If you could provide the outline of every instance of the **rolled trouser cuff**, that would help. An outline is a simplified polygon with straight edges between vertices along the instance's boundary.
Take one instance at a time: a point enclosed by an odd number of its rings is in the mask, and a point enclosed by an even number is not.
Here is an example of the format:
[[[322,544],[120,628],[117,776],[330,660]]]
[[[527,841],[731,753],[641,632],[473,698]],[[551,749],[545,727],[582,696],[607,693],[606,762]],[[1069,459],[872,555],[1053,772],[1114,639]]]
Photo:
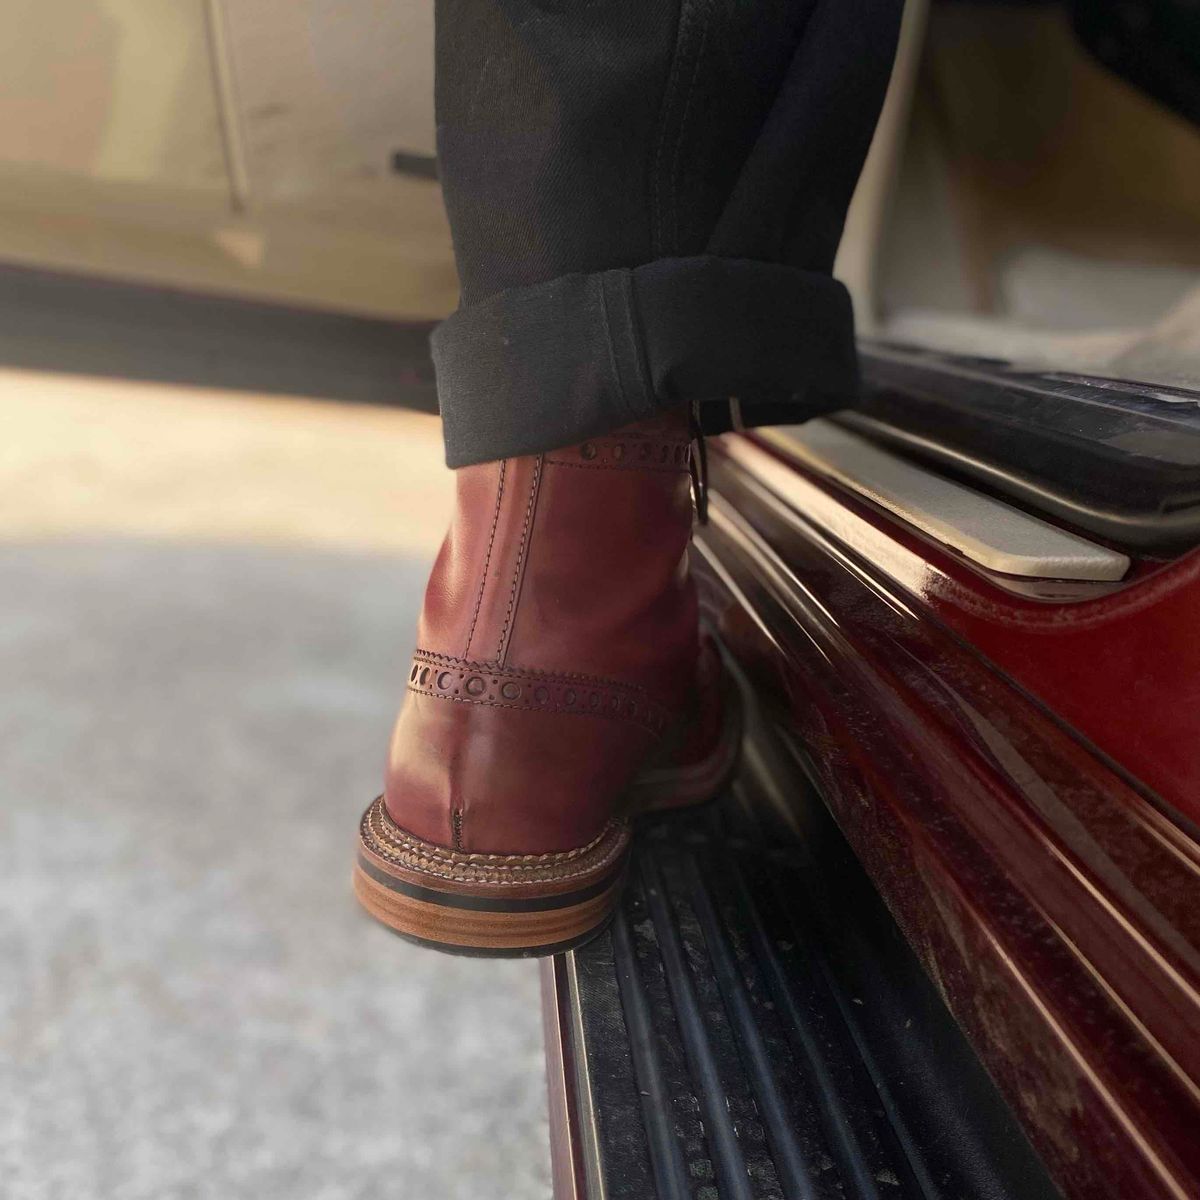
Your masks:
[[[657,260],[640,267],[564,276],[536,286],[505,291],[455,313],[435,330],[432,341],[448,461],[450,467],[549,450],[610,431],[685,401],[725,403],[735,396],[747,407],[789,411],[794,402],[797,420],[847,401],[858,391],[853,316],[847,289],[828,275],[760,261],[700,256]]]

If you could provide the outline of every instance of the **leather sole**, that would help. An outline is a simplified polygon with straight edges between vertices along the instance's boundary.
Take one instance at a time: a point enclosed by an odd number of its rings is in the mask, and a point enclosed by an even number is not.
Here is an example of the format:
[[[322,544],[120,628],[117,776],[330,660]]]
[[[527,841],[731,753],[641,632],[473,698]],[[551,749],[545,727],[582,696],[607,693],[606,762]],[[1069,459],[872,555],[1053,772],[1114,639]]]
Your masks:
[[[609,919],[620,895],[628,857],[630,834],[628,823],[614,820],[590,845],[571,851],[537,855],[507,855],[458,852],[422,841],[392,823],[380,797],[368,808],[360,825],[359,850],[352,880],[357,898],[370,915],[407,939],[453,953],[484,956],[525,957],[549,955],[570,949],[598,933]]]

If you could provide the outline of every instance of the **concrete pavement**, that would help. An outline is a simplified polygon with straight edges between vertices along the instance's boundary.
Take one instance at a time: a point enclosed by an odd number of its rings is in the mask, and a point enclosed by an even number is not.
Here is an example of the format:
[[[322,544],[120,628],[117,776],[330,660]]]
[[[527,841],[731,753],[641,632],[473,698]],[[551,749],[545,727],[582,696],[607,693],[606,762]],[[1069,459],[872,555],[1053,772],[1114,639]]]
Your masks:
[[[0,1179],[10,1200],[293,1200],[532,1200],[550,1195],[536,971],[532,964],[464,961],[412,948],[359,915],[348,890],[350,854],[356,815],[374,791],[429,556],[449,503],[434,422],[411,414],[0,372],[0,980]]]

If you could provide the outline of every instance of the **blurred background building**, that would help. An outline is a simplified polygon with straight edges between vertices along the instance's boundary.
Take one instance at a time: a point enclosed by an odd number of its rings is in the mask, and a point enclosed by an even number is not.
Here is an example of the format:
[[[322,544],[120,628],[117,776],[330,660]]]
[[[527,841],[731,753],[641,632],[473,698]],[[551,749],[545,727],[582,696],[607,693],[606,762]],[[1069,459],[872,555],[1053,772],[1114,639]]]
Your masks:
[[[0,262],[340,314],[409,323],[434,321],[454,307],[456,290],[452,251],[436,179],[432,84],[432,0],[9,0],[0,56]],[[884,116],[849,219],[837,271],[852,289],[861,328],[872,335],[951,349],[987,347],[1015,361],[1176,379],[1186,372],[1200,261],[1200,103],[1193,83],[1200,66],[1200,20],[1187,0],[907,1],[900,56]]]

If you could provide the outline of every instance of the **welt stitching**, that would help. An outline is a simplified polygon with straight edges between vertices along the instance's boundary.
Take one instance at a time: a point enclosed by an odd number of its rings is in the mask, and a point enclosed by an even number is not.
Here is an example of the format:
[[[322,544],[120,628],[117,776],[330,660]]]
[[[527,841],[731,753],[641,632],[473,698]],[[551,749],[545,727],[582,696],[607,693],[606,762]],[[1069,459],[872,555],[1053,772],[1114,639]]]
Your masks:
[[[517,866],[467,867],[464,871],[439,870],[430,864],[419,851],[399,852],[388,848],[372,839],[367,843],[372,853],[416,873],[457,883],[504,887],[517,887],[537,883],[561,883],[589,877],[602,870],[621,857],[625,850],[624,844],[618,844],[609,850],[597,861],[575,869],[530,866]],[[505,870],[530,873],[525,877],[498,877],[497,873]]]
[[[542,456],[538,456],[535,461],[533,477],[524,519],[522,534],[504,623],[501,633],[496,655],[496,663],[503,663],[509,632],[517,600],[527,549],[531,522],[538,493],[542,466]]]
[[[603,869],[623,853],[627,842],[624,827],[612,822],[590,843],[573,851],[536,855],[491,855],[448,852],[441,848],[404,834],[381,815],[382,805],[377,802],[365,815],[362,825],[363,839],[373,854],[414,871],[460,883],[485,883],[497,886],[519,886],[534,882],[563,882],[585,877]],[[603,852],[597,860],[587,861],[587,855],[599,850]],[[613,841],[607,848],[602,845],[607,838]]]
[[[596,874],[621,857],[629,840],[625,828],[612,823],[594,840],[565,856],[549,856],[489,854],[485,856],[461,856],[476,859],[486,858],[488,862],[449,862],[441,848],[428,842],[396,836],[401,830],[380,820],[380,829],[375,828],[379,814],[373,804],[362,821],[362,840],[372,853],[408,869],[456,883],[484,883],[499,887],[518,887],[530,883],[562,883]],[[600,851],[600,857],[588,860],[587,855]],[[544,856],[547,862],[525,862]],[[607,838],[612,845],[601,845]]]
[[[489,567],[500,516],[508,459],[501,462],[496,503],[481,579],[480,586],[464,651],[464,655],[469,653],[487,583]]]
[[[378,817],[381,824],[381,836],[393,844],[418,851],[428,857],[444,859],[452,865],[473,866],[486,866],[496,869],[514,869],[511,864],[518,863],[542,866],[572,861],[584,856],[597,847],[607,838],[621,831],[622,825],[615,821],[609,821],[601,832],[584,845],[566,851],[520,854],[505,854],[484,852],[452,851],[424,841],[405,831],[393,822],[387,812],[381,796],[367,813],[369,818]]]
[[[527,885],[531,883],[559,883],[587,877],[606,867],[624,852],[624,845],[616,846],[596,862],[575,870],[556,870],[552,868],[532,866],[469,868],[465,873],[433,869],[423,861],[418,852],[399,853],[388,849],[382,845],[371,842],[369,846],[372,852],[387,860],[424,875],[457,883],[473,883],[499,887]],[[502,870],[544,872],[539,879],[486,877]]]

